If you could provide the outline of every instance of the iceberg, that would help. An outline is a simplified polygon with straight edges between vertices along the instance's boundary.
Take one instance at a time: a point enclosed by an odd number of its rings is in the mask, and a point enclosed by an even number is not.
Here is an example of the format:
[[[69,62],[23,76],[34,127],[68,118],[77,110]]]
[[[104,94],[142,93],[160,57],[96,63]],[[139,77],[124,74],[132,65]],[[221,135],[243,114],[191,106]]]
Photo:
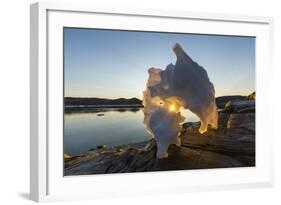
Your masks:
[[[201,134],[207,131],[209,124],[213,128],[217,128],[218,114],[215,99],[215,89],[213,84],[209,78],[206,70],[187,55],[180,45],[177,43],[173,46],[173,50],[177,58],[175,65],[171,64],[168,65],[165,70],[153,67],[148,70],[149,77],[147,78],[146,88],[143,93],[144,117],[144,126],[149,133],[155,138],[157,145],[157,158],[163,158],[168,157],[167,150],[170,144],[182,145],[181,144],[179,136],[181,129],[181,125],[185,119],[181,112],[184,109],[188,109],[200,118],[201,124],[199,131]]]

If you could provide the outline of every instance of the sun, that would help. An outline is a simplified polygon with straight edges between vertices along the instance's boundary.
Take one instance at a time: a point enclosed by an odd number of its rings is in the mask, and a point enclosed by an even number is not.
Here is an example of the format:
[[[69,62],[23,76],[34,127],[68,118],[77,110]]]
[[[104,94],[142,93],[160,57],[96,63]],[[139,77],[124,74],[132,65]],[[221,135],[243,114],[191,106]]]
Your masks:
[[[172,103],[169,107],[169,111],[173,112],[176,111],[176,106],[173,104]]]

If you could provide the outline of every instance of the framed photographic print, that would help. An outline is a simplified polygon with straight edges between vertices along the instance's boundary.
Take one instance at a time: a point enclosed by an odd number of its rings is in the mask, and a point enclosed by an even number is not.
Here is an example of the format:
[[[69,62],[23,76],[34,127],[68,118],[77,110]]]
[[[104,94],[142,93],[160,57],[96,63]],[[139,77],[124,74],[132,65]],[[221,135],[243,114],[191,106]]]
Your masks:
[[[272,19],[268,17],[260,17],[194,13],[193,12],[98,8],[93,5],[50,3],[37,3],[31,5],[31,149],[30,196],[32,200],[43,201],[122,196],[153,193],[164,193],[272,186],[273,180],[272,146],[273,142],[270,126],[272,115],[266,108],[270,106],[269,96],[272,55]]]

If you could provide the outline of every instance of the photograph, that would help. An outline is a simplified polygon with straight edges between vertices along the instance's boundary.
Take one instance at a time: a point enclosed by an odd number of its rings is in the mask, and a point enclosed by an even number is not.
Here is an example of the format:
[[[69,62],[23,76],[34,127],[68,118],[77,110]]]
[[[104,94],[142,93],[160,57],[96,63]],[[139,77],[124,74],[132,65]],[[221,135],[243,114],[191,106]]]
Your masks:
[[[91,28],[63,27],[63,157],[63,163],[64,176],[149,172],[248,167],[256,167],[255,127],[256,73],[256,36],[248,36],[168,32]]]

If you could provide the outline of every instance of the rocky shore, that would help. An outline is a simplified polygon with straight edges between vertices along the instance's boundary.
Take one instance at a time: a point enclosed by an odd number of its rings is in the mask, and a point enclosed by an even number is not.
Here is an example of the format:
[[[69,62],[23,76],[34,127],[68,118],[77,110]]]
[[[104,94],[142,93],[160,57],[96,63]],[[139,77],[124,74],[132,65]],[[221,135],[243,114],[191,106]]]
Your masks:
[[[219,168],[244,167],[255,166],[255,93],[248,96],[228,96],[217,98],[217,102],[219,110],[219,125],[217,130],[210,129],[202,135],[197,132],[201,122],[190,123],[190,122],[184,123],[180,137],[182,142],[180,148],[173,145],[169,147],[169,157],[161,160],[156,159],[156,152],[157,148],[154,139],[145,142],[123,145],[112,148],[108,148],[105,146],[100,146],[87,152],[83,155],[71,157],[65,154],[64,161],[64,176],[75,175],[83,175],[113,173],[121,173],[155,171],[196,169]]]

